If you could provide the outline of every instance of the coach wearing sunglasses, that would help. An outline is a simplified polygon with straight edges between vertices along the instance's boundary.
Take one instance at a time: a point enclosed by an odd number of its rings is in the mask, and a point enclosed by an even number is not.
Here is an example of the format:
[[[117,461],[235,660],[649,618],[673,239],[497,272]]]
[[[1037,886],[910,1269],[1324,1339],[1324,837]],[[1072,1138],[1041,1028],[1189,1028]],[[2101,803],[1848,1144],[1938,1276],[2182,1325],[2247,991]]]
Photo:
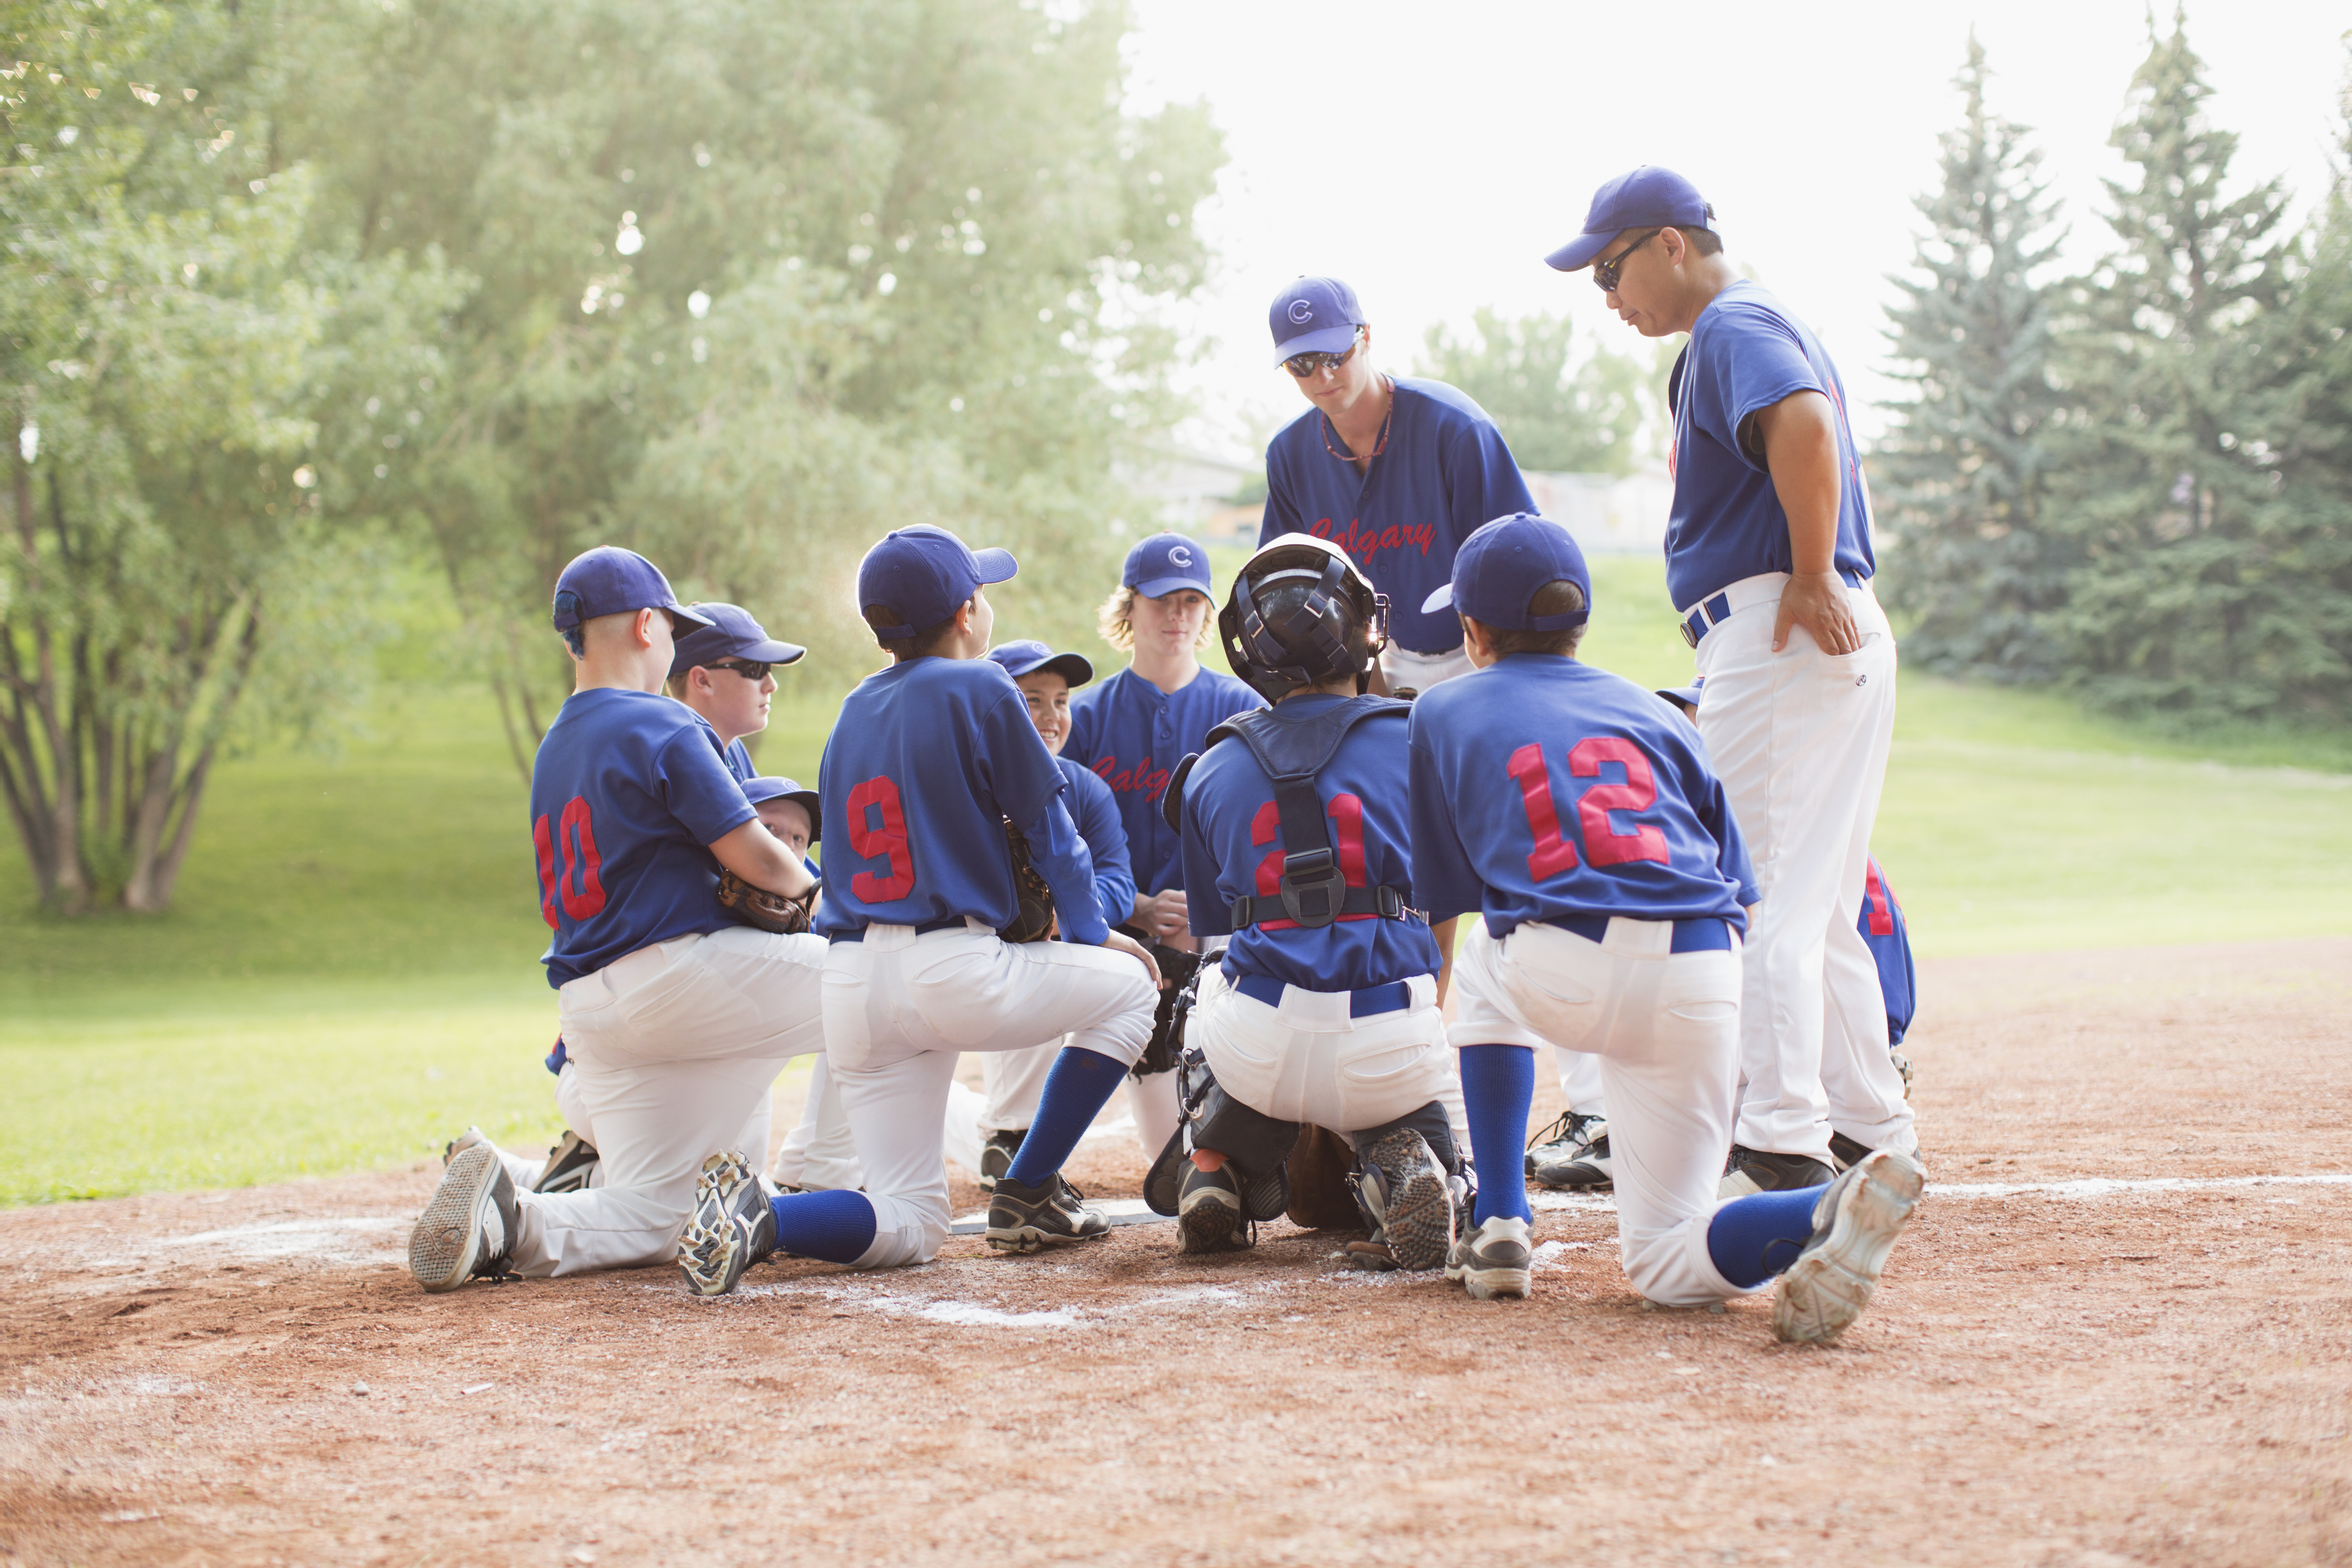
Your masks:
[[[1301,277],[1276,299],[1268,314],[1278,361],[1312,407],[1275,437],[1266,452],[1267,495],[1259,543],[1294,531],[1329,540],[1354,559],[1390,603],[1391,642],[1380,663],[1385,690],[1406,697],[1471,669],[1456,615],[1423,613],[1423,600],[1451,579],[1455,549],[1472,531],[1495,518],[1536,510],[1511,454],[1493,421],[1467,395],[1441,381],[1385,376],[1371,363],[1371,331],[1352,289],[1336,279]]]
[[[1742,1096],[1723,1196],[1820,1185],[1876,1147],[1917,1150],[1912,1116],[1888,1054],[1877,971],[1859,929],[1869,841],[1888,758],[1895,706],[1895,640],[1870,586],[1874,569],[1868,497],[1839,374],[1815,334],[1724,256],[1712,209],[1686,179],[1647,165],[1601,186],[1580,235],[1546,258],[1563,272],[1591,267],[1611,309],[1645,338],[1688,334],[1669,382],[1675,488],[1665,543],[1667,586],[1705,683],[1696,720],[1745,836],[1763,894],[1746,941],[1741,1026]]]
[[[749,612],[730,604],[710,603],[688,606],[711,623],[677,638],[665,690],[708,721],[722,743],[727,767],[742,782],[758,774],[741,737],[765,730],[776,683],[771,667],[791,664],[803,658],[805,648],[771,638]]]

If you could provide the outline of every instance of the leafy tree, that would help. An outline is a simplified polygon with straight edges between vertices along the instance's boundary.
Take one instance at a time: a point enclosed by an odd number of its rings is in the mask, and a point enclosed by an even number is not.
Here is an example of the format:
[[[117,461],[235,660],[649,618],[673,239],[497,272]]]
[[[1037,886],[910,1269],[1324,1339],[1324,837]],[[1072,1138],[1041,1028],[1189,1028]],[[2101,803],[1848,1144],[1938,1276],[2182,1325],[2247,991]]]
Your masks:
[[[1572,323],[1569,318],[1538,314],[1517,320],[1504,320],[1489,308],[1475,311],[1472,335],[1457,339],[1442,324],[1429,330],[1421,374],[1449,383],[1470,395],[1494,418],[1521,467],[1533,471],[1627,474],[1636,462],[1635,437],[1643,425],[1646,371],[1634,357],[1599,348],[1570,373]]]
[[[2203,70],[2177,15],[2169,37],[2153,37],[2112,142],[2138,171],[2134,180],[2107,182],[2117,249],[2082,284],[2059,360],[2062,386],[2074,405],[2053,445],[2049,527],[2080,560],[2069,575],[2067,605],[2051,618],[2068,647],[2072,678],[2105,705],[2201,715],[2261,715],[2342,667],[2313,608],[2298,543],[2305,531],[2281,497],[2281,389],[2267,328],[2290,290],[2294,247],[2279,234],[2285,197],[2276,179],[2231,197],[2225,189],[2237,139],[2206,120]]]
[[[1888,312],[1896,378],[1912,387],[1874,453],[1892,539],[1885,570],[1890,600],[1915,617],[1905,641],[1906,658],[1947,670],[2002,679],[2051,679],[2061,657],[2045,617],[2064,602],[2065,553],[2042,529],[2049,430],[2062,405],[2049,377],[2050,291],[2032,279],[2054,256],[2053,209],[2026,130],[1987,111],[1985,52],[1973,37],[1957,82],[1966,100],[1962,124],[1942,137],[1941,187],[1916,203],[1927,226],[1916,242],[1913,275],[1895,279],[1904,300]]]

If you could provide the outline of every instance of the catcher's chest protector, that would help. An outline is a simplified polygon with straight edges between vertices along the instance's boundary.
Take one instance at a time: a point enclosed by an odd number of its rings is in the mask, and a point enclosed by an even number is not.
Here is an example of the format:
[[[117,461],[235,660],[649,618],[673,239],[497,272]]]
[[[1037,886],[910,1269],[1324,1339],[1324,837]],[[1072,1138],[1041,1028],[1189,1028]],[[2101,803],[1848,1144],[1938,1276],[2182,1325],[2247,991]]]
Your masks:
[[[1328,926],[1342,915],[1375,914],[1387,919],[1407,918],[1406,889],[1391,887],[1348,888],[1332,845],[1316,778],[1356,724],[1373,718],[1404,718],[1411,710],[1407,702],[1369,695],[1356,697],[1307,717],[1286,715],[1278,705],[1237,715],[1209,731],[1205,747],[1234,737],[1244,742],[1272,780],[1285,855],[1278,911],[1261,897],[1244,896],[1231,905],[1232,924],[1237,931],[1265,919],[1286,918],[1308,930]],[[1180,816],[1181,785],[1199,754],[1186,759],[1168,788],[1167,816],[1172,824]]]

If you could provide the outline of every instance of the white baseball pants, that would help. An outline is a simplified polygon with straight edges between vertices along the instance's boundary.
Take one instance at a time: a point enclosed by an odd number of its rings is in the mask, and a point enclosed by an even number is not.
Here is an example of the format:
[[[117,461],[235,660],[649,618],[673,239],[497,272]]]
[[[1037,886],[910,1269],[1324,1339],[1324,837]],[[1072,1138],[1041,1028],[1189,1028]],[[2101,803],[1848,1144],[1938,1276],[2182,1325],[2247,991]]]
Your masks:
[[[1869,1146],[1916,1151],[1912,1114],[1888,1056],[1884,999],[1870,951],[1858,931],[1869,841],[1886,768],[1895,707],[1896,647],[1888,621],[1867,585],[1847,593],[1864,645],[1853,654],[1831,658],[1799,626],[1780,654],[1769,647],[1785,574],[1772,574],[1731,585],[1731,612],[1700,640],[1696,664],[1706,681],[1696,721],[1746,840],[1762,899],[1749,930],[1741,1022],[1741,1100],[1735,1141],[1751,1149],[1827,1160],[1832,1127]]]
[[[1470,1147],[1456,1059],[1435,1001],[1434,976],[1414,976],[1409,983],[1409,1005],[1391,1012],[1351,1018],[1349,993],[1323,993],[1286,985],[1278,1007],[1234,989],[1220,966],[1205,972],[1187,1026],[1187,1044],[1198,1044],[1220,1088],[1230,1097],[1276,1121],[1318,1124],[1342,1136],[1392,1121],[1434,1101],[1444,1106],[1460,1152]]]
[[[1602,1089],[1600,1058],[1591,1052],[1555,1047],[1553,1052],[1558,1077],[1569,1109],[1580,1114],[1606,1117],[1606,1096]]]
[[[1672,953],[1672,923],[1612,919],[1602,943],[1542,923],[1521,924],[1498,943],[1480,921],[1457,954],[1453,981],[1459,1003],[1450,1033],[1462,1047],[1488,1044],[1563,1047],[1596,1056],[1608,1110],[1622,1267],[1642,1295],[1667,1306],[1700,1305],[1747,1294],[1723,1279],[1711,1261],[1706,1239],[1732,1135],[1743,960],[1738,950]]]
[[[910,926],[870,925],[862,942],[833,943],[824,962],[822,1006],[828,1066],[840,1091],[876,1215],[876,1238],[853,1267],[877,1268],[930,1260],[950,1234],[950,1215],[940,1134],[959,1052],[1024,1050],[1053,1036],[1131,1067],[1150,1039],[1158,997],[1141,964],[1124,952],[1054,942],[1010,944],[979,921],[918,935]]]
[[[667,1262],[691,1212],[694,1184],[707,1156],[737,1144],[755,1126],[764,1137],[770,1087],[788,1058],[821,1048],[822,939],[735,928],[656,943],[560,988],[559,1014],[570,1066],[558,1088],[569,1121],[599,1152],[598,1183],[583,1192],[542,1195],[520,1191],[512,1267],[526,1277],[548,1277]]]
[[[1423,693],[1442,681],[1471,673],[1475,668],[1464,646],[1440,654],[1416,653],[1392,644],[1380,654],[1381,668],[1391,691],[1406,689]]]
[[[838,1089],[822,1053],[814,1063],[802,1116],[778,1151],[771,1178],[781,1187],[796,1187],[807,1190],[854,1189],[864,1184],[864,1175]]]

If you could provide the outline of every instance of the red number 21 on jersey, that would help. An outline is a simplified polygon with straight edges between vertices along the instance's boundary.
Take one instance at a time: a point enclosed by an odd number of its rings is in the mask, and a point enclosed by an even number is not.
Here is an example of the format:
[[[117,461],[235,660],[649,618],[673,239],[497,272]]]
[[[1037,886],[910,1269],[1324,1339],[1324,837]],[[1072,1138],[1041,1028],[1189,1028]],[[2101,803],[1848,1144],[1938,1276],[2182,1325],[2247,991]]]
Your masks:
[[[887,858],[889,869],[887,877],[863,870],[851,877],[850,890],[856,899],[866,903],[883,903],[903,899],[914,889],[915,877],[899,788],[887,775],[878,775],[855,785],[848,795],[847,813],[852,849],[865,859]],[[879,826],[868,821],[868,807],[875,808]]]
[[[1570,776],[1601,780],[1604,763],[1621,763],[1625,774],[1623,783],[1595,783],[1576,803],[1585,859],[1595,868],[1644,861],[1669,863],[1665,835],[1655,826],[1634,824],[1631,832],[1620,833],[1612,821],[1612,812],[1637,813],[1654,805],[1657,792],[1649,759],[1629,739],[1597,735],[1578,742],[1568,752]],[[1529,876],[1540,881],[1578,867],[1577,849],[1564,837],[1541,745],[1531,743],[1517,749],[1507,763],[1507,772],[1518,783],[1534,847],[1528,858]]]

